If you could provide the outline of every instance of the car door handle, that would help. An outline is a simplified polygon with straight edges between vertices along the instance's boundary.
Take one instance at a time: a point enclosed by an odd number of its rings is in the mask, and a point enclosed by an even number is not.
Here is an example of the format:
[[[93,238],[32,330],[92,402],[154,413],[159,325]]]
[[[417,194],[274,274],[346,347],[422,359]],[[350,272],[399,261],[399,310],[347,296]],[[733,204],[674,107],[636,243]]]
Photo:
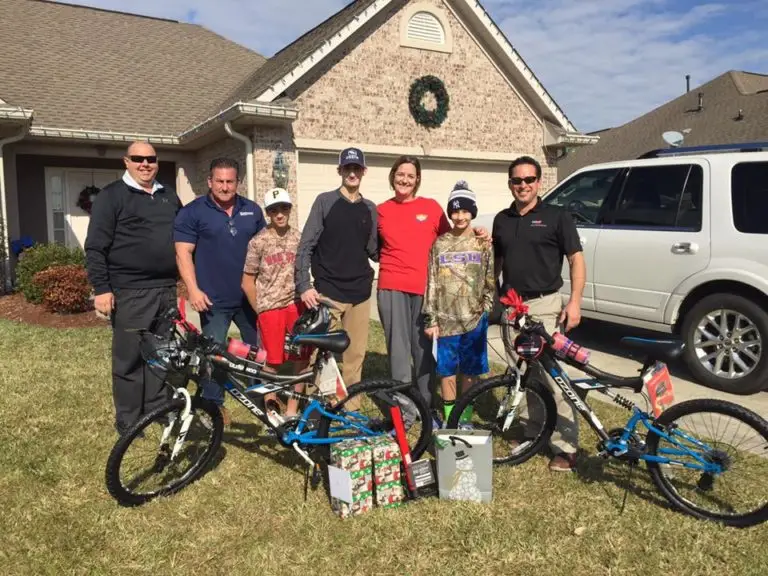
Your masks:
[[[680,242],[672,245],[672,249],[671,250],[673,254],[696,254],[699,248],[696,243],[686,242]]]

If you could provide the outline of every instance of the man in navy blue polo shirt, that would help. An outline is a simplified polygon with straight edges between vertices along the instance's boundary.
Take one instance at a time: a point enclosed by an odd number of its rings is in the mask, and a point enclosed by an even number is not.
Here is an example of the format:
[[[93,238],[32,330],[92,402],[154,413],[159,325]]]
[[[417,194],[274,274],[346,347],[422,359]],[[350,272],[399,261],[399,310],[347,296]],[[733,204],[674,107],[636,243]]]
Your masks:
[[[256,203],[237,194],[239,171],[238,162],[225,158],[212,160],[208,179],[209,193],[194,200],[180,210],[174,223],[174,237],[177,263],[181,277],[186,286],[191,307],[200,314],[203,333],[223,343],[232,322],[237,326],[244,341],[257,346],[256,315],[241,290],[241,279],[249,242],[266,224],[261,208]],[[203,397],[219,404],[226,425],[230,423],[229,413],[224,407],[224,391],[217,383],[209,381],[203,383]]]

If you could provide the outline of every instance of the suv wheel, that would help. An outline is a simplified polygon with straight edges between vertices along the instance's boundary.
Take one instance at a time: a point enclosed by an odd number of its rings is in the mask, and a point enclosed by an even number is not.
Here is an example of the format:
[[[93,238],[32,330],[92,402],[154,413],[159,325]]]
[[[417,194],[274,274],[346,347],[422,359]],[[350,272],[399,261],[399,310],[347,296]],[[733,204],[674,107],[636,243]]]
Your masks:
[[[768,387],[768,312],[751,300],[737,294],[714,294],[706,297],[692,307],[683,319],[682,334],[686,345],[684,358],[696,381],[706,386],[729,393],[745,395],[755,393]]]

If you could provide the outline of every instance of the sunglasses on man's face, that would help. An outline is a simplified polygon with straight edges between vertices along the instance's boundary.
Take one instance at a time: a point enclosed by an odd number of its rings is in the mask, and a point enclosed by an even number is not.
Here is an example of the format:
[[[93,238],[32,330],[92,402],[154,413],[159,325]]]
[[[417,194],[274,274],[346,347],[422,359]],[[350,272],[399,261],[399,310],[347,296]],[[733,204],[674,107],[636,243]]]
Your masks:
[[[534,183],[538,180],[536,176],[529,176],[527,177],[511,177],[509,180],[511,184],[516,185],[520,185],[524,183],[529,185]]]
[[[157,156],[130,155],[129,157],[130,161],[135,163],[142,164],[146,160],[149,164],[153,164],[157,163]]]

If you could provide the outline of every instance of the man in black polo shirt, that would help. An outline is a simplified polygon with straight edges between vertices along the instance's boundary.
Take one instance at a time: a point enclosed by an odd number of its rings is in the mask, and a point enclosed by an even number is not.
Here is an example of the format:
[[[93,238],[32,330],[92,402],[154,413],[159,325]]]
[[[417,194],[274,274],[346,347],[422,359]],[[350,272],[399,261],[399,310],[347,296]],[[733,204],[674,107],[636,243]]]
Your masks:
[[[147,329],[156,315],[175,303],[177,274],[172,236],[174,219],[181,205],[176,193],[155,180],[158,170],[157,154],[149,143],[135,142],[129,146],[124,159],[126,171],[121,179],[104,187],[94,201],[85,244],[88,278],[94,289],[96,311],[111,317],[113,330],[112,343],[112,378],[117,430],[121,435],[142,415],[160,405],[169,398],[160,378],[146,368],[140,354],[138,329]]]
[[[495,216],[492,234],[494,245],[496,275],[503,274],[502,295],[511,287],[522,296],[529,308],[530,314],[543,322],[548,332],[553,333],[561,324],[567,332],[579,324],[581,316],[581,303],[586,277],[586,268],[578,233],[569,213],[557,207],[544,205],[538,196],[541,177],[541,167],[535,159],[524,156],[513,161],[509,168],[509,186],[514,198],[513,204]],[[573,469],[578,445],[578,414],[566,401],[560,389],[547,377],[547,382],[554,395],[558,411],[557,425],[550,441],[550,447],[554,454],[549,466],[552,471],[569,471]],[[564,255],[568,260],[570,269],[571,293],[569,301],[564,309],[559,291],[563,284],[561,273]],[[543,410],[530,396],[529,421],[537,423],[543,421]]]
[[[343,379],[347,387],[360,381],[367,344],[370,313],[370,301],[374,273],[368,259],[378,261],[377,205],[360,195],[361,181],[366,172],[364,153],[356,148],[349,148],[342,151],[339,157],[338,172],[342,179],[341,186],[335,190],[318,195],[313,204],[303,230],[296,258],[295,271],[296,292],[307,307],[317,307],[320,298],[330,300],[336,309],[332,311],[335,328],[340,323],[350,336],[350,345],[343,355]],[[314,283],[314,287],[310,279],[310,267]]]

